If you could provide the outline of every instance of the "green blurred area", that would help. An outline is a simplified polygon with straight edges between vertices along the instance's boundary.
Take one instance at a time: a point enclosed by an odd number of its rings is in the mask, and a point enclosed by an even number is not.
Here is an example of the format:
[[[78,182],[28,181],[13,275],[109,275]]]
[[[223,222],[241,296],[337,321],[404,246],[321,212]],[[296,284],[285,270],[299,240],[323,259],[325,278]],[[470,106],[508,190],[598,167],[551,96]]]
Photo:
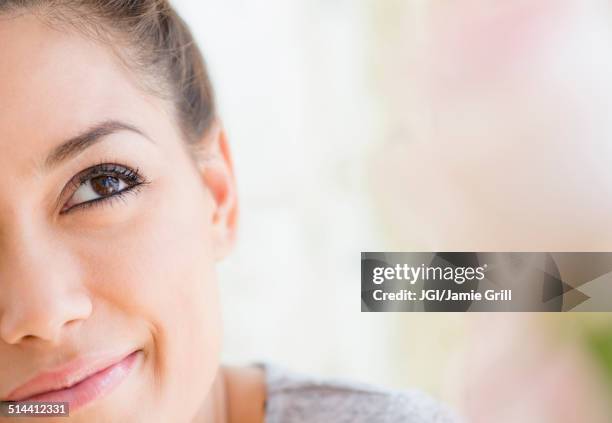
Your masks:
[[[606,325],[596,325],[594,326],[586,325],[585,336],[587,350],[591,353],[595,360],[601,368],[603,373],[602,375],[610,388],[612,389],[612,327],[611,323]]]

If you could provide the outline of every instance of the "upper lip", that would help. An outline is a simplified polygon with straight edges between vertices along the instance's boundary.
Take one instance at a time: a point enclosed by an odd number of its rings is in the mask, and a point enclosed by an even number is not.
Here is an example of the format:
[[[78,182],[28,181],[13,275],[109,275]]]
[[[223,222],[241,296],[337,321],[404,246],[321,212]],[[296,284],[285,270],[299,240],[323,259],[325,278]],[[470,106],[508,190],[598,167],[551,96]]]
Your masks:
[[[2,401],[22,401],[34,396],[41,394],[71,387],[93,375],[94,374],[120,362],[136,350],[119,353],[101,353],[79,356],[68,362],[56,367],[44,370],[10,392]]]

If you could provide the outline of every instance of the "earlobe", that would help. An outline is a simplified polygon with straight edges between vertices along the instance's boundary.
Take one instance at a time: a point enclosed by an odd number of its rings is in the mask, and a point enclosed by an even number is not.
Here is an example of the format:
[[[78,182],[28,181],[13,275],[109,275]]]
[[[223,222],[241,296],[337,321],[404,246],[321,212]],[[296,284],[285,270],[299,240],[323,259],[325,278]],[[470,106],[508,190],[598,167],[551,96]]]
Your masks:
[[[226,132],[219,122],[215,122],[209,131],[204,141],[205,151],[198,165],[203,180],[213,200],[213,209],[211,221],[212,233],[216,259],[221,260],[231,251],[235,242],[238,219],[238,205],[237,192],[232,159]]]

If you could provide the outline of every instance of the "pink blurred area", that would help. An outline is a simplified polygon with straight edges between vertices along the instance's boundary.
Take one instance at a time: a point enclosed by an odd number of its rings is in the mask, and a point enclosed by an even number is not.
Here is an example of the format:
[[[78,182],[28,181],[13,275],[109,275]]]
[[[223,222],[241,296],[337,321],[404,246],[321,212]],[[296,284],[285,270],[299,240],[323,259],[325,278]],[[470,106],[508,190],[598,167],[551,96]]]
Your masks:
[[[383,61],[381,84],[386,111],[387,136],[371,161],[372,188],[396,251],[610,251],[612,247],[612,137],[612,55],[611,6],[608,1],[556,0],[436,0],[402,7],[404,18],[389,46],[377,56]],[[452,360],[448,389],[469,422],[480,423],[602,423],[610,421],[609,387],[603,385],[600,370],[571,325],[563,326],[575,317],[502,313],[464,316],[468,331],[464,350]],[[571,340],[562,342],[544,322],[548,320]]]
[[[550,335],[550,329],[536,314],[497,313],[471,316],[472,330],[467,342],[468,346],[457,359],[461,368],[457,374],[463,381],[455,385],[458,390],[459,404],[468,422],[479,423],[573,423],[578,422],[601,423],[609,422],[608,390],[600,376],[601,370],[578,342],[563,341]],[[571,317],[564,317],[558,320],[570,321]]]
[[[452,78],[462,79],[459,84],[465,88],[466,80],[472,79],[474,83],[493,78],[501,72],[523,58],[534,58],[556,32],[562,30],[563,20],[573,12],[569,0],[548,0],[532,1],[520,0],[498,1],[465,0],[452,2],[448,1],[434,1],[431,6],[429,24],[432,30],[430,48],[434,69],[442,75]]]
[[[417,42],[408,26],[402,26],[402,41],[396,40],[397,55],[387,57],[384,85],[394,140],[391,148],[381,147],[374,162],[375,190],[395,192],[402,207],[413,219],[398,219],[410,226],[410,239],[432,249],[536,251],[606,250],[612,247],[612,233],[601,230],[612,226],[612,189],[610,168],[612,124],[608,115],[612,105],[612,56],[609,51],[611,41],[608,4],[600,1],[565,0],[556,2],[494,1],[475,1],[436,1],[429,3],[421,13],[425,25]],[[413,222],[419,223],[416,234]]]

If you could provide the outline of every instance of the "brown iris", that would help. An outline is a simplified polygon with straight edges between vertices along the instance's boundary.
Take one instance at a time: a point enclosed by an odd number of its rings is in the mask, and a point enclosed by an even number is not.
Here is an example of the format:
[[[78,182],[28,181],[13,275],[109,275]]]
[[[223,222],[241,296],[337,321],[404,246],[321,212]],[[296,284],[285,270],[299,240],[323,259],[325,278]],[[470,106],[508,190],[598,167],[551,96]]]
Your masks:
[[[91,186],[95,193],[101,196],[108,196],[120,191],[120,180],[117,178],[112,176],[105,175],[90,179]]]

